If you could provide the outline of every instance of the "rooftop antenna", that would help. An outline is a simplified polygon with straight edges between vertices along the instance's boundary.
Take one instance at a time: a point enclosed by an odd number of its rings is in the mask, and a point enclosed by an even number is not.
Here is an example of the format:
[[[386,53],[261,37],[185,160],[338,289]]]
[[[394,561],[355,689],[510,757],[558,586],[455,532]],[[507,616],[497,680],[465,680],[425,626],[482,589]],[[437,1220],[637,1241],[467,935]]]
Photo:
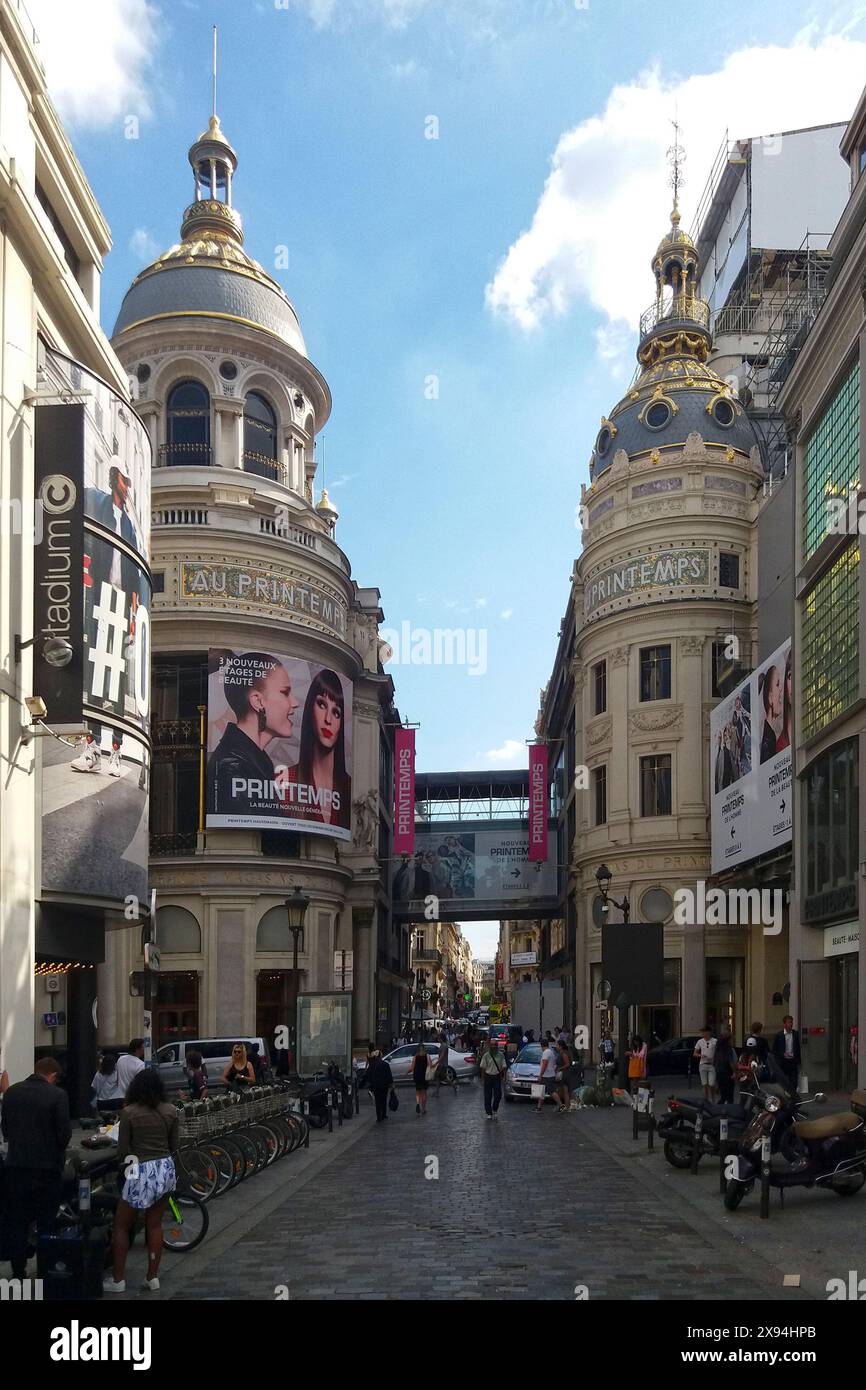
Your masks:
[[[213,25],[213,32],[212,71],[212,116],[216,118],[217,107],[217,26]]]

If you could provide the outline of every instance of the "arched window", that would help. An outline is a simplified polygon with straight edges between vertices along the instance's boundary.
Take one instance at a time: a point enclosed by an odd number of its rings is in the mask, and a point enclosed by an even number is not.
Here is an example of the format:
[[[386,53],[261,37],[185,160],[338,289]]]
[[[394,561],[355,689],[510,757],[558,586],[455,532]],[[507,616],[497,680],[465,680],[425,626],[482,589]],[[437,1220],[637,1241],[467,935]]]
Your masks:
[[[256,937],[256,952],[288,953],[293,951],[293,939],[288,924],[288,919],[285,906],[280,905],[269,909],[261,919],[258,925]],[[305,948],[303,930],[298,937],[298,953],[303,955]]]
[[[274,411],[265,398],[257,392],[249,392],[246,397],[244,407],[244,443],[243,462],[244,470],[272,479],[278,479],[278,452],[277,423]]]
[[[198,922],[191,912],[178,906],[169,905],[158,909],[156,916],[156,940],[159,950],[164,953],[196,954],[201,952],[201,930]]]
[[[199,382],[188,380],[179,383],[172,388],[167,401],[167,443],[161,449],[162,463],[172,465],[211,465],[210,428],[210,398],[207,389]]]

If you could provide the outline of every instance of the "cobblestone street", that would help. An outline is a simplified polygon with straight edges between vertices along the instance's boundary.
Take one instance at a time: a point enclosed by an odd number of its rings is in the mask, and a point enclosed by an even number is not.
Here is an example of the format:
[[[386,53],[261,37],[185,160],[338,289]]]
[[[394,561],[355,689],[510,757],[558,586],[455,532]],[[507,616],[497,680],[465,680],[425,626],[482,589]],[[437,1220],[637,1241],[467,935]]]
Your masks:
[[[588,1298],[665,1300],[803,1298],[802,1291],[783,1289],[776,1272],[738,1243],[736,1236],[677,1199],[660,1152],[652,1156],[652,1172],[613,1152],[610,1137],[630,1134],[630,1116],[625,1110],[559,1115],[549,1106],[538,1116],[530,1103],[503,1104],[496,1122],[485,1120],[477,1082],[431,1098],[427,1117],[415,1117],[412,1093],[402,1088],[399,1111],[380,1126],[369,1122],[370,1102],[363,1096],[359,1134],[345,1135],[346,1146],[282,1202],[268,1201],[268,1212],[227,1249],[207,1244],[167,1273],[162,1298],[264,1298],[284,1284],[291,1300],[339,1298],[575,1299],[577,1285],[586,1285]],[[231,1194],[236,1201],[255,1202],[256,1186]],[[431,1158],[438,1159],[439,1180],[424,1177]],[[710,1173],[693,1181],[711,1187]]]

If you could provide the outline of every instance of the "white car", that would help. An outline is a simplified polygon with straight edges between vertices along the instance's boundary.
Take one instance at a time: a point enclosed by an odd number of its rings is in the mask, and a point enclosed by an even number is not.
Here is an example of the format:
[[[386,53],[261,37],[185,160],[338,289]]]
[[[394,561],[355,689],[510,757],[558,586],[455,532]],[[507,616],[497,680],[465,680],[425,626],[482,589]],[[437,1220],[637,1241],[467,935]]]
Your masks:
[[[417,1049],[417,1044],[404,1044],[384,1056],[384,1060],[389,1064],[396,1085],[412,1082],[413,1062]],[[448,1048],[448,1079],[466,1080],[478,1075],[478,1068],[474,1054]],[[432,1080],[433,1072],[438,1061],[439,1049],[438,1043],[424,1043],[431,1061],[428,1071],[428,1080]],[[363,1086],[363,1078],[361,1074],[359,1081]]]
[[[541,1059],[543,1049],[539,1043],[531,1043],[524,1046],[506,1071],[504,1081],[504,1096],[507,1101],[523,1098],[531,1099],[531,1085],[539,1082]]]

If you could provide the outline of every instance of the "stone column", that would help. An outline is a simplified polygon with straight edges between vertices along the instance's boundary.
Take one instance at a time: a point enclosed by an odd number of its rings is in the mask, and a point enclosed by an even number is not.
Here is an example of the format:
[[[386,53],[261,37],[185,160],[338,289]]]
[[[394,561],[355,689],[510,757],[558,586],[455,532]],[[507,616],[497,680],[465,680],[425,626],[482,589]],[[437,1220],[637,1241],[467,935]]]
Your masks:
[[[608,708],[612,723],[611,729],[612,751],[608,767],[608,823],[612,830],[618,824],[628,824],[631,816],[629,797],[628,714],[629,646],[624,645],[611,649],[608,653]],[[620,838],[612,833],[612,839]]]
[[[679,816],[695,816],[694,834],[705,834],[707,807],[704,794],[704,774],[706,754],[703,732],[703,652],[706,639],[701,635],[681,637],[677,644],[678,671],[677,676],[677,695],[683,711],[683,737],[678,746],[676,773],[676,810]]]

